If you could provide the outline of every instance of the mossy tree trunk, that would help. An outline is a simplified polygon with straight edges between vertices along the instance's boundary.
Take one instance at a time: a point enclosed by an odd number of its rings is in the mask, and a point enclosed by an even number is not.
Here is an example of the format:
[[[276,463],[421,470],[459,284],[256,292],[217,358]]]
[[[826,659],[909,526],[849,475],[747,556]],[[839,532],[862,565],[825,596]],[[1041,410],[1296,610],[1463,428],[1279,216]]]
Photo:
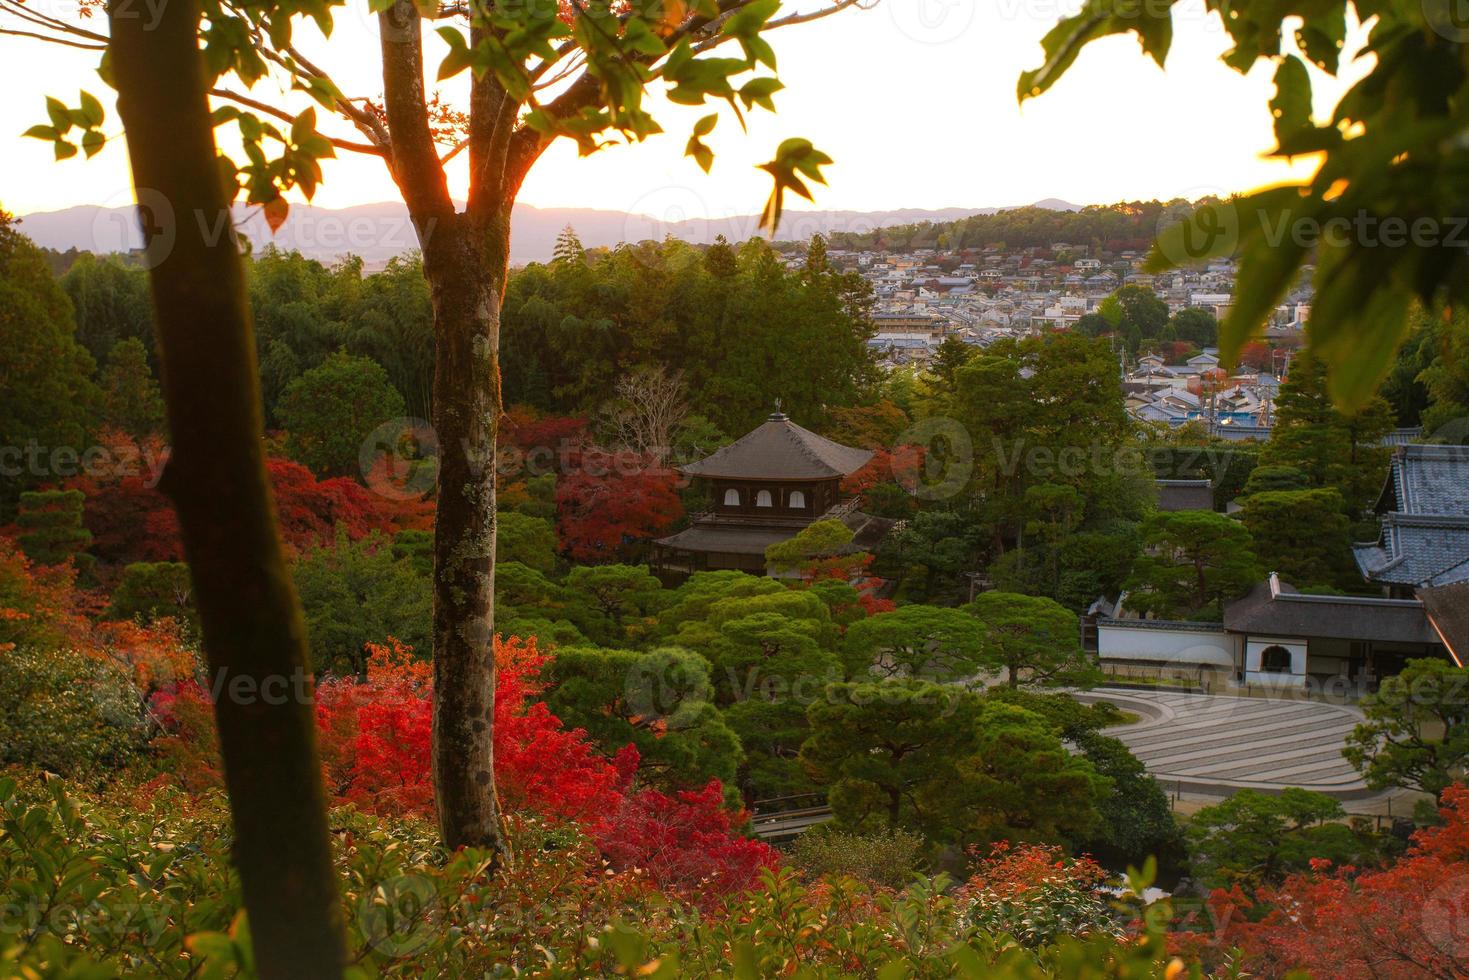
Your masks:
[[[453,202],[430,127],[424,88],[421,15],[411,0],[400,0],[380,14],[386,122],[391,136],[389,166],[415,224],[433,304],[436,343],[432,419],[437,441],[438,473],[434,558],[434,655],[433,774],[438,818],[444,845],[485,847],[508,858],[495,788],[493,765],[493,708],[496,673],[493,646],[494,564],[496,522],[495,457],[501,398],[499,351],[500,314],[508,275],[511,209],[522,179],[546,144],[539,136],[515,132],[518,106],[501,90],[480,80],[472,86],[467,143],[470,177],[469,199],[461,213]]]
[[[433,422],[438,440],[438,489],[434,549],[434,652],[433,777],[441,835],[447,847],[481,846],[507,856],[494,784],[492,723],[496,677],[493,641],[494,561],[496,538],[495,452],[501,407],[498,344],[501,306],[508,261],[508,208],[501,219],[488,227],[463,215],[440,227],[425,242],[425,273],[430,283],[436,328]]]
[[[199,42],[199,0],[173,0],[156,11],[156,21],[139,16],[136,5],[115,2],[109,9],[111,62],[138,198],[151,212],[144,220],[163,383],[173,444],[162,485],[178,512],[206,654],[234,831],[233,858],[241,879],[259,975],[268,978],[329,978],[343,975],[344,941],[315,736],[313,694],[303,619],[283,556],[264,458],[258,369],[242,261],[232,234],[214,235],[231,204],[217,159]]]

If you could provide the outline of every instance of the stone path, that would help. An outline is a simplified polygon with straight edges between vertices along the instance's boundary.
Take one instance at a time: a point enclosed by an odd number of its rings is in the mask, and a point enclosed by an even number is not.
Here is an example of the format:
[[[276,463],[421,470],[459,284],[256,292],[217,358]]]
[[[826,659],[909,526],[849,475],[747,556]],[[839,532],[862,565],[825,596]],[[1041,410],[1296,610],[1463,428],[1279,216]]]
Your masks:
[[[1142,717],[1137,723],[1108,730],[1107,734],[1121,739],[1170,793],[1226,795],[1242,787],[1272,791],[1293,785],[1325,793],[1345,801],[1377,798],[1341,754],[1347,736],[1363,717],[1354,707],[1291,698],[1248,698],[1178,692],[1101,688],[1079,696],[1084,700],[1106,700]]]

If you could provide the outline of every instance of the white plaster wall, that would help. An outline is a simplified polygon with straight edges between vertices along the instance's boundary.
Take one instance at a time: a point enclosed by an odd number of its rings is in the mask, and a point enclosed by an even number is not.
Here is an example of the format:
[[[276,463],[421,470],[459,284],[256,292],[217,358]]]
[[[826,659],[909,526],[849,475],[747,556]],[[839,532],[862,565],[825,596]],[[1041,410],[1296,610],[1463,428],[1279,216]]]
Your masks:
[[[1102,623],[1098,631],[1098,653],[1102,661],[1151,661],[1190,666],[1205,665],[1216,668],[1233,669],[1235,662],[1236,640],[1222,630],[1210,631],[1157,628],[1138,628]]]

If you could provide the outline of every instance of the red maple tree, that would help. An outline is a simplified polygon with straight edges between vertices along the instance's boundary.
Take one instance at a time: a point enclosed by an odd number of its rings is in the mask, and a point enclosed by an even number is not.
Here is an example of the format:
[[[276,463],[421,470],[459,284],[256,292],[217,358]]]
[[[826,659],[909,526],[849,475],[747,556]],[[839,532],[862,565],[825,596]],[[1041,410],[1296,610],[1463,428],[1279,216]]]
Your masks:
[[[1209,907],[1217,924],[1215,935],[1193,934],[1195,950],[1239,948],[1245,952],[1245,967],[1256,974],[1275,976],[1306,967],[1316,976],[1343,978],[1469,977],[1469,787],[1455,783],[1442,794],[1442,825],[1419,830],[1408,853],[1388,867],[1365,870],[1317,859],[1310,872],[1289,877],[1279,888],[1266,888],[1251,897],[1239,889],[1215,891]]]
[[[596,451],[576,454],[571,468],[560,476],[556,487],[557,529],[563,551],[574,560],[584,562],[608,562],[623,558],[635,545],[663,534],[684,512],[678,492],[679,475],[673,470],[650,459],[639,459]]]
[[[636,785],[639,756],[630,744],[607,758],[579,729],[566,729],[539,697],[540,671],[548,659],[532,639],[497,638],[495,644],[498,671],[494,726],[496,780],[507,809],[578,823],[617,869],[639,868],[660,887],[710,898],[753,885],[760,869],[775,865],[775,851],[734,832],[744,815],[726,811],[719,781],[671,797]],[[327,786],[336,800],[371,812],[433,814],[429,745],[432,713],[432,666],[414,658],[411,647],[392,641],[372,647],[366,680],[327,677],[317,687],[318,732]],[[155,709],[165,720],[170,735],[160,741],[162,752],[183,786],[194,791],[219,782],[207,690],[191,680],[154,699]]]

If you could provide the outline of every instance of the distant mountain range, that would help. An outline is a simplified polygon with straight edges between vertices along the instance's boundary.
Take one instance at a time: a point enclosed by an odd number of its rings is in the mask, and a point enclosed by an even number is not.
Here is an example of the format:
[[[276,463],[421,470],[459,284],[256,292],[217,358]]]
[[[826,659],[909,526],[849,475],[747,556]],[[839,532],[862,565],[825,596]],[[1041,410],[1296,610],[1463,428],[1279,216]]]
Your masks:
[[[743,241],[758,232],[758,215],[713,218],[697,216],[697,199],[690,193],[687,200],[653,201],[653,214],[578,208],[542,208],[517,204],[512,215],[512,262],[548,261],[560,230],[570,225],[586,247],[608,246],[670,236],[699,244],[709,244],[720,234],[732,241]],[[388,202],[336,209],[293,204],[287,223],[273,236],[258,209],[236,208],[236,222],[258,249],[272,243],[285,250],[297,250],[311,258],[329,262],[350,253],[362,257],[369,266],[380,267],[392,257],[419,246],[403,204]],[[57,211],[23,215],[21,231],[42,246],[62,251],[74,248],[99,254],[140,248],[143,235],[131,208],[84,205]],[[988,208],[901,209],[885,211],[787,211],[777,237],[782,240],[803,240],[816,233],[855,231],[922,222],[945,222],[1008,209]],[[1080,207],[1057,199],[1046,199],[1033,206],[1060,211],[1077,211]]]

